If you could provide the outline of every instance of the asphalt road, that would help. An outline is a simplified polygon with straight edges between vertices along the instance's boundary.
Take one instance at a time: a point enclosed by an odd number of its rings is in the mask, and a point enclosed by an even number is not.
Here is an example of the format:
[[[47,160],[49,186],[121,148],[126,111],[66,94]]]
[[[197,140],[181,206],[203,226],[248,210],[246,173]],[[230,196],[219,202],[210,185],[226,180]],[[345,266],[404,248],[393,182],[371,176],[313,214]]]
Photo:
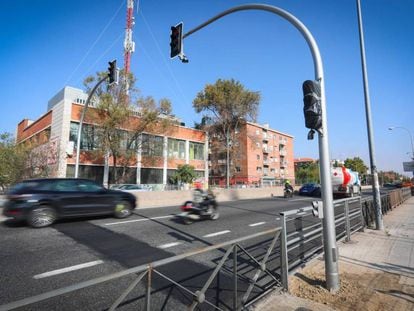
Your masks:
[[[0,270],[1,274],[0,305],[126,269],[197,249],[264,231],[279,226],[279,212],[309,206],[313,198],[295,196],[289,199],[275,197],[270,198],[219,203],[220,217],[217,221],[206,220],[187,225],[177,222],[172,215],[180,212],[179,207],[169,207],[145,209],[137,209],[132,217],[122,220],[111,218],[93,218],[62,221],[48,228],[34,229],[7,221],[0,222]],[[106,310],[135,277],[129,276],[42,302],[26,308],[27,310]],[[170,277],[181,282],[193,290],[203,284],[225,251],[218,250],[167,266],[161,270]],[[182,309],[183,303],[188,305],[191,301],[188,295],[182,291],[166,287],[165,282],[154,279],[153,286],[159,289],[152,297],[151,305],[163,310]],[[126,299],[120,310],[143,309],[145,287],[142,283]],[[262,241],[253,241],[248,247],[257,252],[263,252]],[[231,293],[225,291],[218,294],[211,293],[225,305],[225,301]],[[220,288],[231,286],[231,279],[220,278]]]

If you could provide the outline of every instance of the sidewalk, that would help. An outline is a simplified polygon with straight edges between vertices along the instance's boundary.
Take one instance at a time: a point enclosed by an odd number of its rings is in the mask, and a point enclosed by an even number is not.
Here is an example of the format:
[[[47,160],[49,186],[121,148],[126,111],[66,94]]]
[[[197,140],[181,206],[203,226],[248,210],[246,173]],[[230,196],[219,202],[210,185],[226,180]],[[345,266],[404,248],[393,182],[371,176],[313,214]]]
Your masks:
[[[384,216],[384,231],[366,229],[353,235],[350,243],[338,242],[340,258],[339,264],[341,288],[337,294],[330,294],[323,286],[325,278],[323,258],[319,257],[289,278],[290,284],[290,293],[272,294],[260,301],[252,309],[257,311],[284,310],[371,310],[414,311],[414,197],[412,197]]]

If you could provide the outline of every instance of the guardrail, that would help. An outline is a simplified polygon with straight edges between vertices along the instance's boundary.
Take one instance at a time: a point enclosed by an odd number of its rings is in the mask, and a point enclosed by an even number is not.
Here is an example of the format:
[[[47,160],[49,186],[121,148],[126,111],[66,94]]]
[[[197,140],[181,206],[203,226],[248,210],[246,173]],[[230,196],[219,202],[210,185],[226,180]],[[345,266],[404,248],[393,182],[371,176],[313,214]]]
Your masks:
[[[232,292],[231,302],[223,305],[225,310],[239,310],[246,307],[275,288],[289,289],[289,280],[288,275],[323,251],[321,219],[313,217],[313,207],[306,207],[280,213],[281,219],[281,227],[269,230],[171,257],[125,270],[17,301],[0,306],[0,311],[14,309],[31,305],[52,298],[102,284],[106,282],[128,276],[134,276],[133,281],[114,300],[109,310],[114,310],[124,302],[126,298],[140,283],[144,283],[144,298],[145,310],[152,310],[151,298],[155,290],[154,281],[156,277],[180,289],[193,299],[188,306],[188,310],[193,310],[203,303],[216,310],[222,310],[219,298],[214,304],[206,293],[214,279],[219,277],[219,273],[224,271],[231,286],[227,286],[225,290]],[[353,198],[334,201],[336,233],[337,240],[350,241],[353,233],[360,230],[371,224],[373,219],[373,212],[372,198],[353,197]],[[197,255],[204,254],[213,251],[221,251],[223,255],[214,261],[215,267],[204,284],[199,290],[194,291],[160,270],[161,268]],[[411,196],[410,189],[398,189],[381,196],[384,214],[399,205]],[[241,244],[250,242],[260,238],[258,254],[253,252],[250,247],[246,247]],[[219,292],[222,290],[219,281],[215,289]],[[230,267],[224,264],[230,260]],[[257,289],[252,296],[253,288]]]

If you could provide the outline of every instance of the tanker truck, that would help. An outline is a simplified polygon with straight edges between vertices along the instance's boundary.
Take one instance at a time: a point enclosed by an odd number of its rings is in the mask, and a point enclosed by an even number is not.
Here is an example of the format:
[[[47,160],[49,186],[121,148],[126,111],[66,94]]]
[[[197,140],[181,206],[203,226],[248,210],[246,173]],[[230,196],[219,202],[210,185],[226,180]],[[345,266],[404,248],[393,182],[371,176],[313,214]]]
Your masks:
[[[357,196],[361,195],[361,185],[358,173],[344,167],[335,167],[337,168],[331,167],[331,177],[332,181],[333,195],[337,197],[350,197]]]

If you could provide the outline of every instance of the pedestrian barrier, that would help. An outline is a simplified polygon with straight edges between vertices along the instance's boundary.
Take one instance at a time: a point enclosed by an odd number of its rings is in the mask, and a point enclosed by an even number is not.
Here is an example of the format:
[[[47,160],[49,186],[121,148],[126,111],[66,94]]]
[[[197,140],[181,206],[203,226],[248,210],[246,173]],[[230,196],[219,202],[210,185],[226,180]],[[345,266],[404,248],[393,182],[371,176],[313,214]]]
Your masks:
[[[118,307],[123,305],[128,295],[139,286],[143,294],[135,300],[142,300],[146,310],[154,310],[150,299],[160,289],[155,289],[155,282],[162,280],[164,290],[167,285],[178,289],[189,297],[187,306],[189,310],[194,310],[203,304],[216,310],[240,310],[247,307],[268,293],[276,288],[289,290],[289,276],[299,267],[304,265],[310,260],[323,251],[322,221],[313,215],[313,206],[281,212],[281,227],[265,231],[160,260],[90,280],[6,304],[0,306],[0,311],[30,306],[36,303],[115,280],[119,282],[121,278],[129,277],[129,283],[123,291],[117,294],[109,310],[114,310]],[[353,233],[371,225],[374,219],[372,198],[353,197],[353,198],[334,201],[336,236],[338,240],[350,241]],[[172,264],[188,260],[192,257],[211,252],[221,252],[220,256],[208,264],[214,264],[214,268],[209,269],[209,277],[203,279],[202,285],[197,285],[198,290],[194,290],[195,286],[186,286],[182,280],[174,280],[169,274],[174,268],[168,268]],[[383,214],[398,206],[411,196],[410,188],[391,191],[381,196]],[[222,291],[228,292],[227,300],[218,298]],[[227,282],[218,282],[221,274],[225,275]],[[213,296],[211,287],[215,279],[216,283]]]

